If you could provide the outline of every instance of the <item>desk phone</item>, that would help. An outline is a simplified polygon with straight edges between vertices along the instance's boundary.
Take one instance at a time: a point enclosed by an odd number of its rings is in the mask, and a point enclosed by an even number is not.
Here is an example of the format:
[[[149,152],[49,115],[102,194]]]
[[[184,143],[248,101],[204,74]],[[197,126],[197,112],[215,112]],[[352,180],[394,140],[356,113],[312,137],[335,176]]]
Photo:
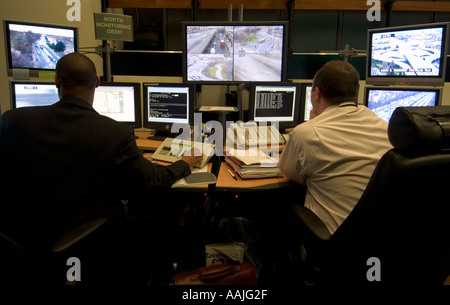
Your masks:
[[[194,142],[173,138],[166,138],[152,155],[152,159],[164,161],[172,163],[180,160],[185,153],[195,147],[200,151],[202,151],[202,160],[194,167],[200,168],[204,167],[208,162],[212,156],[214,152],[214,145],[211,143]]]

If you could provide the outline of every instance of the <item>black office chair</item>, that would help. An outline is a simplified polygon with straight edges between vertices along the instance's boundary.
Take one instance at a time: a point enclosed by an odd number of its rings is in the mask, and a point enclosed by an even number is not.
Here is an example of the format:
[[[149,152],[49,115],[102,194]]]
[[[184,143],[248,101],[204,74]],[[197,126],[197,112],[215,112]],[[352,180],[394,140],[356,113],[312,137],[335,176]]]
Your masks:
[[[30,249],[20,244],[4,233],[0,232],[0,284],[15,284],[46,285],[59,284],[63,285],[66,281],[66,271],[70,268],[66,265],[66,261],[71,255],[69,251],[77,247],[84,242],[95,232],[100,230],[106,222],[106,218],[98,218],[86,222],[72,229],[55,241],[51,248],[47,249]]]
[[[421,284],[441,285],[450,273],[450,198],[449,194],[450,180],[450,105],[438,107],[401,107],[396,109],[391,118],[388,131],[389,138],[394,148],[386,153],[380,160],[373,173],[364,193],[350,214],[334,234],[330,234],[323,222],[310,210],[302,206],[295,206],[294,211],[297,218],[307,256],[306,263],[316,271],[316,282],[328,284],[345,284],[349,283],[368,284],[373,283],[402,285],[407,284]]]
[[[27,271],[26,268],[29,262],[29,254],[24,247],[23,247],[6,234],[0,232],[0,284],[11,283],[15,283],[19,282],[22,278],[26,276]]]

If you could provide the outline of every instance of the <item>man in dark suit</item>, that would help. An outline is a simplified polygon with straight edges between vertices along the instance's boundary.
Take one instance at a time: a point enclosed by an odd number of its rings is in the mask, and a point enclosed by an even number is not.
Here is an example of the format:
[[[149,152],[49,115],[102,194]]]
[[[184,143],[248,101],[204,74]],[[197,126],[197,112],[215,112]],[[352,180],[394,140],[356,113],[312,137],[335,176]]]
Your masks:
[[[69,230],[86,221],[96,218],[107,218],[109,223],[116,223],[123,211],[121,200],[146,194],[151,189],[161,187],[168,188],[177,180],[191,173],[190,169],[200,160],[201,156],[188,156],[168,166],[160,166],[147,161],[137,147],[133,131],[130,127],[97,113],[92,106],[95,89],[99,83],[94,63],[87,57],[76,52],[62,57],[57,63],[55,80],[59,93],[60,101],[50,106],[28,107],[7,111],[0,117],[0,165],[2,197],[0,207],[0,230],[28,249],[48,249],[55,240]]]

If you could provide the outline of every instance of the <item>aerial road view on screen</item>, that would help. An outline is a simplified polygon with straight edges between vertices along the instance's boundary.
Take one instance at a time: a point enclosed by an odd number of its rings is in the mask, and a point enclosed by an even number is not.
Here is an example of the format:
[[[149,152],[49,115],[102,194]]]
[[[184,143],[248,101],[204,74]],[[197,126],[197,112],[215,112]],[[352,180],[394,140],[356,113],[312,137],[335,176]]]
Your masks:
[[[430,28],[430,29],[395,31],[388,33],[374,33],[372,39],[372,65],[371,76],[391,76],[395,75],[414,76],[435,76],[439,75],[439,70],[442,44],[441,44],[443,32],[441,28]]]
[[[63,56],[74,51],[74,42],[73,31],[48,27],[25,25],[18,25],[10,24],[11,57],[12,63],[14,67],[30,67],[44,69],[54,69],[58,60]]]
[[[191,81],[250,81],[254,80],[281,81],[282,68],[283,26],[243,26],[187,26],[187,79]]]
[[[369,102],[368,107],[381,118],[387,121],[389,121],[390,118],[395,109],[402,106],[406,107],[419,106],[434,106],[436,98],[436,92],[428,91],[410,91],[378,90],[371,90],[369,96]]]

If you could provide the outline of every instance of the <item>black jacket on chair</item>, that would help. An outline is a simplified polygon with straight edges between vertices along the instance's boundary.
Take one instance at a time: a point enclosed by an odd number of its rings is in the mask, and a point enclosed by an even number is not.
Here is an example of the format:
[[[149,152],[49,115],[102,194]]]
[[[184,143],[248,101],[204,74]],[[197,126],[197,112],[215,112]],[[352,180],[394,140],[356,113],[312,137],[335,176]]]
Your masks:
[[[1,177],[0,230],[24,246],[34,246],[47,247],[58,237],[77,225],[93,218],[110,217],[120,206],[120,200],[144,195],[154,187],[168,187],[174,182],[190,173],[189,165],[184,160],[165,167],[154,164],[145,159],[136,145],[134,134],[130,127],[99,114],[86,101],[66,96],[52,106],[21,108],[5,112],[0,119],[0,167]]]

